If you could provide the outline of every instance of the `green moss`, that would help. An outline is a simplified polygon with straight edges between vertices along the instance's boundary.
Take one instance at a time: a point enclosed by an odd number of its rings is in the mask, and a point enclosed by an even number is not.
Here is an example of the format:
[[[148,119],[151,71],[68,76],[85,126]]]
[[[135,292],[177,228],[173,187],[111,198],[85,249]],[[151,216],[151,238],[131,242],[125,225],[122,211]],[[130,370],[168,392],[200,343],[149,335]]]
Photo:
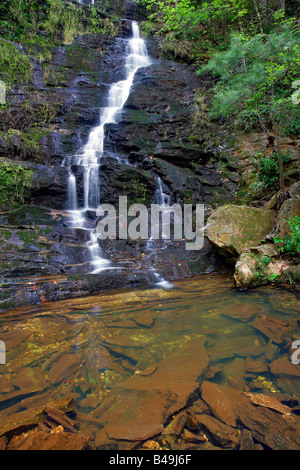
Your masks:
[[[5,163],[0,166],[0,209],[9,208],[15,208],[25,203],[30,197],[32,170],[25,169],[24,167],[15,165],[10,165]]]
[[[8,230],[4,229],[1,229],[0,232],[0,237],[1,241],[3,240],[7,241],[11,238],[12,232]]]
[[[49,129],[37,127],[31,127],[27,132],[20,130],[10,129],[6,132],[1,132],[1,135],[4,140],[6,144],[8,153],[12,157],[16,155],[23,160],[30,160],[34,161],[39,162],[42,156],[42,151],[41,142],[42,138],[49,135]],[[15,146],[15,142],[17,142],[17,151]]]
[[[30,81],[32,69],[30,60],[28,56],[20,51],[14,44],[9,41],[0,38],[0,76],[3,81],[10,83],[24,83]]]

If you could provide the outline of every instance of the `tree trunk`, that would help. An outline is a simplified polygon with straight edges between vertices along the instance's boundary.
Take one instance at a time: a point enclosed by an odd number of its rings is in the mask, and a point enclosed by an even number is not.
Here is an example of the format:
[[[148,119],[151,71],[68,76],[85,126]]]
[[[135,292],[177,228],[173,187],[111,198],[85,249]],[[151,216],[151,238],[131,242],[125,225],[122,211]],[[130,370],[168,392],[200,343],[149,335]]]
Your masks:
[[[276,141],[277,147],[277,151],[279,167],[280,187],[280,189],[281,193],[285,194],[284,174],[283,161],[282,153],[281,149],[281,145],[279,128],[278,124],[275,120],[274,124],[275,124]]]

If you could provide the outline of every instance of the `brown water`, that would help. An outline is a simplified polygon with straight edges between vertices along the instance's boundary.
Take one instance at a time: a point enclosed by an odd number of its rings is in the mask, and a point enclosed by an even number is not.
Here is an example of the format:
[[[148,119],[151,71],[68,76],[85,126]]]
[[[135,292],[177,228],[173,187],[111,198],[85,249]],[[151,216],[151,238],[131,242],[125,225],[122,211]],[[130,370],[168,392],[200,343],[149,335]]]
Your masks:
[[[231,276],[206,275],[174,283],[175,288],[170,290],[151,288],[113,291],[90,297],[43,304],[10,311],[0,315],[0,340],[5,340],[7,351],[6,365],[0,365],[0,416],[2,429],[46,404],[61,397],[72,396],[78,398],[78,411],[85,417],[83,426],[94,430],[98,427],[93,418],[93,412],[108,394],[126,379],[156,365],[187,344],[192,344],[202,338],[211,363],[220,366],[220,371],[211,380],[236,388],[270,393],[291,392],[269,372],[250,374],[245,373],[245,359],[250,357],[266,365],[286,353],[282,347],[273,342],[252,326],[253,318],[262,312],[290,323],[294,327],[293,338],[300,337],[296,319],[300,311],[299,293],[270,287],[244,292],[234,290]],[[232,317],[237,313],[243,315],[238,319]],[[87,421],[91,415],[91,424]]]

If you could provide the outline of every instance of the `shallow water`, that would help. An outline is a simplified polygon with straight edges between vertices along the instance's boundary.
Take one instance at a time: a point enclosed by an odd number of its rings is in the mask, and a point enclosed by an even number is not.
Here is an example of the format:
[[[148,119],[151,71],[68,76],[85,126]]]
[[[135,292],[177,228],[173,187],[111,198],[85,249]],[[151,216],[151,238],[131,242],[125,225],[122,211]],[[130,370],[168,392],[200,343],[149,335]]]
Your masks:
[[[113,291],[90,297],[50,303],[13,310],[0,315],[0,340],[5,341],[7,351],[6,365],[0,365],[0,408],[1,428],[24,414],[62,397],[73,396],[77,398],[80,422],[80,413],[85,416],[83,425],[95,430],[97,426],[93,417],[93,412],[108,394],[126,379],[143,371],[150,366],[154,366],[187,344],[202,338],[211,364],[219,366],[220,370],[211,380],[243,390],[273,393],[297,393],[298,382],[293,390],[286,390],[284,383],[277,381],[270,371],[254,374],[245,372],[245,359],[249,357],[266,365],[288,352],[272,341],[252,326],[253,318],[262,313],[289,323],[294,327],[293,338],[299,337],[297,319],[300,309],[298,292],[268,287],[246,292],[235,291],[231,276],[205,275],[200,277],[174,282],[174,288],[170,290],[150,288]],[[230,317],[237,313],[241,315],[239,319]],[[87,421],[91,415],[91,424]]]

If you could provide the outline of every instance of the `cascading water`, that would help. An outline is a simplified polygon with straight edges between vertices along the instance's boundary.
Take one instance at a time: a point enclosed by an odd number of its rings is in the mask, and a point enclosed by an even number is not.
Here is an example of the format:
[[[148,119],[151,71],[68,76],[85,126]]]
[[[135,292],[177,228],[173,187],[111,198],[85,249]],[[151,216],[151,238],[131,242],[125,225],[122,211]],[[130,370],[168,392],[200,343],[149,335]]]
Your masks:
[[[171,197],[163,191],[163,184],[161,178],[157,176],[156,180],[155,203],[159,205],[162,212],[168,213],[170,207],[171,201]],[[164,278],[161,274],[154,270],[153,273],[156,281],[156,285],[163,288],[167,290],[173,288],[173,285],[166,280]],[[150,251],[150,253],[155,254],[158,248],[155,240],[150,237],[146,245],[146,250]],[[167,245],[167,236],[164,232],[164,228],[162,223],[162,231],[161,235],[163,240],[163,249],[165,249]]]
[[[116,116],[122,109],[129,95],[135,74],[139,68],[149,66],[151,62],[146,49],[145,42],[140,36],[138,22],[132,21],[132,37],[128,42],[125,61],[126,75],[125,79],[111,85],[108,96],[107,102],[107,106],[102,109],[100,123],[91,131],[86,144],[83,148],[81,154],[69,157],[64,160],[63,165],[69,170],[68,195],[68,208],[71,212],[72,216],[72,226],[79,227],[90,231],[90,240],[87,244],[90,254],[92,264],[94,268],[92,272],[97,273],[104,269],[108,269],[109,260],[105,259],[97,239],[96,229],[89,229],[85,215],[86,211],[95,211],[100,203],[100,194],[101,186],[99,178],[99,170],[101,159],[103,155],[105,134],[105,125],[109,123],[115,123]],[[72,170],[73,165],[82,168],[83,176],[84,207],[79,209],[77,194],[77,180],[75,175]]]

